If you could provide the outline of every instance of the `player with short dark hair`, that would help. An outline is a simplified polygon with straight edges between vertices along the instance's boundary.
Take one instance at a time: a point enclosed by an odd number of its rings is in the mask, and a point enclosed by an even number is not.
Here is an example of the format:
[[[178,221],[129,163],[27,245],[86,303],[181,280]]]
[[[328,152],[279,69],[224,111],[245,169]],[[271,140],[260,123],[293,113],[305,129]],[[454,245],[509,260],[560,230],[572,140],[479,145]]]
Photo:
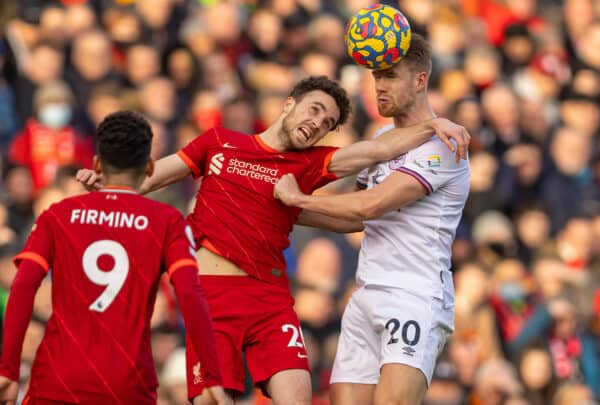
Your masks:
[[[159,282],[163,274],[167,275],[174,287],[187,328],[188,340],[199,355],[202,366],[198,368],[196,377],[202,379],[212,403],[227,404],[221,380],[212,326],[203,292],[198,281],[195,247],[190,228],[178,211],[167,205],[144,198],[134,191],[146,176],[153,173],[153,162],[150,157],[152,132],[145,118],[135,112],[119,112],[108,115],[99,126],[96,134],[98,155],[94,157],[94,168],[108,184],[102,191],[66,199],[53,205],[39,216],[24,248],[14,259],[19,271],[12,285],[7,307],[0,370],[0,400],[16,401],[23,339],[32,313],[35,293],[47,273],[52,279],[52,313],[32,367],[29,390],[24,403],[31,405],[52,403],[119,404],[156,404],[158,384],[150,344],[150,323]]]

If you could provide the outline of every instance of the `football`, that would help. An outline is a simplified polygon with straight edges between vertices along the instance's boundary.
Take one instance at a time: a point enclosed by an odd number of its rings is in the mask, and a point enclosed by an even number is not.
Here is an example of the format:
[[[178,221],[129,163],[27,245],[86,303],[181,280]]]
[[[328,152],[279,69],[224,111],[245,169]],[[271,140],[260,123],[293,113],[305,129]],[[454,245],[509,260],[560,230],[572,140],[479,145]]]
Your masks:
[[[410,45],[411,31],[409,24],[405,16],[398,10],[390,6],[378,4],[359,10],[350,20],[346,28],[345,38],[347,53],[358,65],[375,70],[387,69],[402,59],[408,51]]]

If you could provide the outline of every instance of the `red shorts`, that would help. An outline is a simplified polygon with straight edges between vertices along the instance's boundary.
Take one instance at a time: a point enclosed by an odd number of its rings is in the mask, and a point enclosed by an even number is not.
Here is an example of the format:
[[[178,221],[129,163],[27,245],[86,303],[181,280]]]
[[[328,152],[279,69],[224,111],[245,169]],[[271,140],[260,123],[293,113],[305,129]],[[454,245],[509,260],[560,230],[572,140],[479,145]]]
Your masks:
[[[214,328],[218,355],[224,388],[244,393],[245,375],[242,355],[244,351],[248,368],[255,385],[262,386],[271,376],[280,371],[290,369],[300,369],[309,370],[308,362],[298,318],[293,308],[294,301],[289,292],[251,277],[237,276],[209,276],[200,276],[200,281],[206,297]],[[186,346],[186,366],[189,398],[200,395],[204,387],[198,365],[200,361],[189,342]]]

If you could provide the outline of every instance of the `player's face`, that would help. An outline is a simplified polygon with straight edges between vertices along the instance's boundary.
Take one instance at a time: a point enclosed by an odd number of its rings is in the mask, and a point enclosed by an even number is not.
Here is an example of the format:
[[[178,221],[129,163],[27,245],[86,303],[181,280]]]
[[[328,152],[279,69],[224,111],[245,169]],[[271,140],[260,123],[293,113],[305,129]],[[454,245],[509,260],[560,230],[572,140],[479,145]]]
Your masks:
[[[301,100],[292,104],[289,111],[283,121],[283,131],[288,138],[293,149],[305,149],[314,145],[328,133],[333,130],[340,117],[340,112],[333,97],[324,92],[319,90],[315,90],[304,95]]]
[[[406,115],[415,104],[417,91],[417,82],[416,73],[406,64],[399,63],[391,68],[378,71],[373,71],[377,98],[377,105],[379,114],[385,117],[394,117],[400,115]]]

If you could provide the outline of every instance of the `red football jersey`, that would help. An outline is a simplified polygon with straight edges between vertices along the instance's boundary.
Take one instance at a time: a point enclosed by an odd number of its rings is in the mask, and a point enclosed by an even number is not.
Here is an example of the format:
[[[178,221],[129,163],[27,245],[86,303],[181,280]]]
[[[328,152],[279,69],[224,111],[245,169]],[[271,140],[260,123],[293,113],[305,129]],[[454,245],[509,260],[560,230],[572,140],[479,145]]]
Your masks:
[[[306,150],[281,152],[266,146],[256,134],[252,136],[222,128],[213,128],[200,135],[177,153],[191,169],[194,177],[203,176],[202,183],[197,195],[194,212],[188,217],[198,246],[203,246],[226,258],[252,276],[287,289],[289,285],[285,271],[286,266],[283,251],[289,244],[288,236],[300,213],[300,209],[286,206],[272,196],[274,185],[281,176],[288,173],[294,174],[302,191],[309,194],[318,188],[338,178],[327,169],[336,147],[314,147]]]
[[[157,379],[150,344],[150,322],[160,278],[164,271],[172,272],[195,261],[191,230],[180,213],[171,207],[145,198],[125,189],[108,188],[101,191],[67,199],[54,205],[39,217],[25,247],[15,260],[31,259],[50,271],[52,282],[52,315],[47,324],[44,337],[37,352],[33,366],[29,394],[35,397],[70,402],[94,404],[156,404]]]

